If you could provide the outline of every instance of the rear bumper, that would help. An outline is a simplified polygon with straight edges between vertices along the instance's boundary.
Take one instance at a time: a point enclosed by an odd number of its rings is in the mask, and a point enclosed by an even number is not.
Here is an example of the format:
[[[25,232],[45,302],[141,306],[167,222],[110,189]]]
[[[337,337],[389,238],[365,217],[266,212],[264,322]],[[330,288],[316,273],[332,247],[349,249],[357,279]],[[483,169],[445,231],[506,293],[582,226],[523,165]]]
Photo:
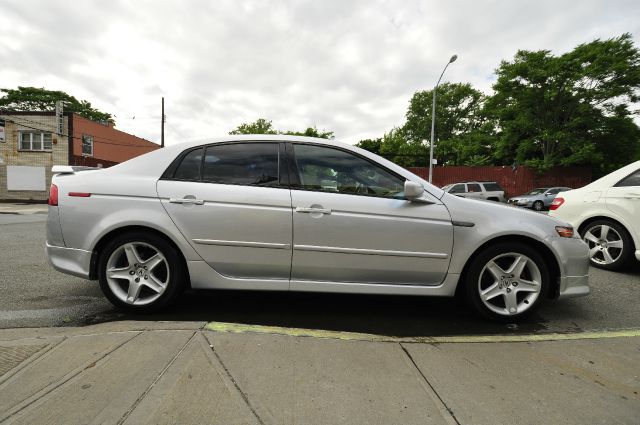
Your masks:
[[[58,271],[86,279],[90,279],[90,268],[92,252],[83,250],[52,245],[47,240],[45,248],[49,263]]]
[[[565,276],[560,278],[560,290],[558,298],[560,299],[577,297],[589,295],[590,291],[589,280],[589,275],[583,276]]]

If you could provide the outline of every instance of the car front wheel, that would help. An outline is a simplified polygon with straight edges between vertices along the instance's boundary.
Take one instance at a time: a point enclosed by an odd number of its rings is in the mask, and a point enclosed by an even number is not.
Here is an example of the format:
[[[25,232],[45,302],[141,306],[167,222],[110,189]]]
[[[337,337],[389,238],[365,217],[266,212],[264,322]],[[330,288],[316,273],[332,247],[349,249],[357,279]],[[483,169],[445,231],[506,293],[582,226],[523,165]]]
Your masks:
[[[533,204],[533,209],[536,211],[542,211],[544,207],[544,205],[542,201],[535,201]]]
[[[502,322],[513,322],[521,320],[533,313],[545,298],[548,290],[550,279],[549,269],[543,257],[533,249],[524,244],[518,243],[501,243],[490,247],[481,252],[472,262],[468,270],[464,284],[465,294],[468,303],[479,315],[492,320]]]
[[[158,310],[168,304],[178,292],[184,275],[182,265],[174,248],[164,239],[156,235],[135,232],[118,236],[108,243],[102,251],[98,263],[99,283],[103,292],[110,302],[120,309],[136,312],[145,312]]]
[[[626,229],[617,223],[610,220],[598,220],[588,224],[582,229],[581,236],[584,241],[588,244],[591,264],[597,267],[610,270],[620,270],[625,268],[633,259],[633,242],[629,234]]]

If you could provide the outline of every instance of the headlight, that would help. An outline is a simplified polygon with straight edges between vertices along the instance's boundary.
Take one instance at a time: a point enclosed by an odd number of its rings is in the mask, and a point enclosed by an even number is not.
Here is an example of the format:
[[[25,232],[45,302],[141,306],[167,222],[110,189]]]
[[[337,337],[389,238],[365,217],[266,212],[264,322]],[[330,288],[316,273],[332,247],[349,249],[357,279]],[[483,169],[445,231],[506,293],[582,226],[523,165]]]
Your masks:
[[[573,227],[567,226],[556,226],[555,228],[557,232],[560,237],[571,238],[574,236],[574,231]]]

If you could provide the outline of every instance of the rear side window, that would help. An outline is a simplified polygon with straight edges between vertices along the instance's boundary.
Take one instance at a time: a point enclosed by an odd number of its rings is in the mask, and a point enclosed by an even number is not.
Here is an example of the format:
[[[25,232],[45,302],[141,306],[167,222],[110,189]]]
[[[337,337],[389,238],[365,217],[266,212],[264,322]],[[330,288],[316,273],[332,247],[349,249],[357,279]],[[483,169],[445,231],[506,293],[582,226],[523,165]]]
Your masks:
[[[495,183],[483,183],[484,186],[486,191],[503,191],[499,184]]]
[[[467,185],[468,189],[468,192],[481,192],[480,185],[478,184],[469,184]]]
[[[555,195],[562,191],[566,190],[561,188],[560,188],[556,188],[548,191],[547,194],[551,195]]]
[[[618,187],[639,186],[640,186],[640,170],[637,170],[637,171],[630,175],[625,178],[615,185]]]
[[[263,143],[240,143],[221,145],[207,146],[204,162],[203,175],[202,180],[208,182],[226,184],[269,186],[277,186],[279,182],[278,157],[278,143]]]
[[[202,157],[203,149],[201,148],[190,152],[185,155],[175,171],[174,178],[178,180],[199,180],[202,161]]]

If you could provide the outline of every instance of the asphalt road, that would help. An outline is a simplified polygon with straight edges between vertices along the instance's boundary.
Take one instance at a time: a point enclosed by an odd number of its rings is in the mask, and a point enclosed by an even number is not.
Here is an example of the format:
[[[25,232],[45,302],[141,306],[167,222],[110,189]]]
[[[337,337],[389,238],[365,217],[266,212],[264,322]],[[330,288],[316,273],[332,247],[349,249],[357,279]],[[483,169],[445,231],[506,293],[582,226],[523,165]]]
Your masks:
[[[27,215],[0,214],[0,328],[56,326],[79,326],[101,322],[132,319],[141,320],[203,320],[370,333],[397,336],[430,336],[464,334],[566,332],[593,330],[636,328],[640,323],[640,264],[626,273],[614,273],[591,268],[592,295],[582,298],[548,302],[524,324],[500,325],[481,321],[467,311],[465,306],[453,299],[417,297],[226,291],[187,292],[167,311],[157,315],[130,316],[117,311],[104,299],[97,284],[56,272],[47,263],[44,252],[45,224],[46,216],[41,214]]]

